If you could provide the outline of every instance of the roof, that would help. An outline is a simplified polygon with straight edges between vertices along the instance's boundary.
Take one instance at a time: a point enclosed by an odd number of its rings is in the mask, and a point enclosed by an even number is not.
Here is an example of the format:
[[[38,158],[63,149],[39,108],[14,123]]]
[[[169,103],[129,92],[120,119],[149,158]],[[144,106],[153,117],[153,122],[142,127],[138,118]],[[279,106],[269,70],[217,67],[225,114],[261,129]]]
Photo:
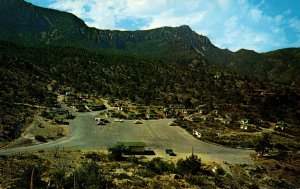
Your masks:
[[[146,143],[142,142],[117,142],[117,145],[122,145],[126,147],[146,147],[147,146]]]

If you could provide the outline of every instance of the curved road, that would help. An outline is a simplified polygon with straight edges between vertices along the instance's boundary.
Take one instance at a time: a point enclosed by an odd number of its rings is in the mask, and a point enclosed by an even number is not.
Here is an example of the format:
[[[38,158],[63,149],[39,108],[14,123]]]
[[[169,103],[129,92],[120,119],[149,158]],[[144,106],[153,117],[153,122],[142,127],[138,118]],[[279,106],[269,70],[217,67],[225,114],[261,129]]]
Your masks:
[[[178,157],[190,155],[193,149],[194,154],[198,155],[205,160],[213,162],[221,162],[226,161],[229,163],[251,163],[250,153],[255,153],[251,150],[234,149],[207,143],[196,139],[181,128],[168,126],[169,120],[168,119],[143,121],[143,124],[133,124],[133,120],[126,120],[122,123],[109,119],[110,123],[104,126],[100,126],[96,125],[94,119],[100,112],[89,112],[87,113],[76,113],[76,118],[70,122],[70,131],[69,135],[55,141],[32,146],[0,150],[0,154],[15,154],[25,152],[44,150],[69,149],[67,150],[104,150],[120,141],[141,141],[147,143],[147,148],[164,155],[165,148],[172,148]]]

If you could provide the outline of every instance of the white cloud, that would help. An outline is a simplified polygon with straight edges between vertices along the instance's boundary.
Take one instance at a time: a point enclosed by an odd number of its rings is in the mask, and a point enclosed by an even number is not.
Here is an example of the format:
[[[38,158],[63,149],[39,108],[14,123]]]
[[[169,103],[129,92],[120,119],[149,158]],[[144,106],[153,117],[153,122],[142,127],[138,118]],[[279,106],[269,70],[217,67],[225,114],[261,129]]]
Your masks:
[[[59,1],[55,1],[52,5],[51,3],[50,8],[52,8],[62,10],[69,12],[70,12],[81,18],[85,18],[85,11],[84,9],[86,1],[82,0],[61,0]]]
[[[222,9],[226,9],[230,7],[231,1],[232,0],[218,0],[218,4]]]
[[[262,16],[262,11],[258,10],[260,9],[255,8],[255,9],[250,10],[250,14],[254,22],[257,22],[261,20]]]
[[[247,0],[209,0],[190,0],[186,1],[178,0],[54,0],[50,7],[70,12],[85,20],[87,25],[103,29],[124,29],[129,19],[132,25],[138,25],[138,29],[150,29],[165,26],[179,26],[184,24],[189,26],[200,34],[207,35],[213,43],[222,48],[228,48],[231,50],[237,50],[241,48],[253,49],[259,51],[263,51],[276,48],[288,43],[283,26],[287,25],[294,30],[300,31],[300,22],[298,18],[287,20],[287,15],[291,14],[291,10],[282,13],[274,16],[270,16],[261,8],[267,3],[263,0],[257,5],[253,5]],[[123,25],[118,24],[123,21]]]
[[[294,17],[294,18],[289,19],[289,25],[292,29],[293,28],[299,32],[300,32],[300,19],[298,19]]]

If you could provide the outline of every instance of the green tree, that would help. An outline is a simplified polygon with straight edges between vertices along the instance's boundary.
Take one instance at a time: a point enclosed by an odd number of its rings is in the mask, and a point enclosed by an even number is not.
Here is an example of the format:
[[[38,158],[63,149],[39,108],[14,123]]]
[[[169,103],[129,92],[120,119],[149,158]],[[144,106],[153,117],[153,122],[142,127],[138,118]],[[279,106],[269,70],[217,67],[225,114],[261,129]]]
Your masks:
[[[255,147],[255,151],[258,153],[260,153],[261,157],[265,156],[263,155],[271,151],[273,146],[272,147],[271,140],[271,134],[269,133],[263,133],[261,137],[257,140]]]
[[[179,159],[176,165],[177,165],[177,170],[179,174],[183,175],[188,174],[192,174],[194,175],[200,172],[201,168],[201,158],[197,158],[199,157],[194,154],[188,157],[184,160],[185,159]]]
[[[109,155],[110,159],[117,161],[123,160],[124,159],[123,154],[124,150],[124,146],[122,145],[116,145],[112,147],[107,148],[109,149],[107,150],[111,153]]]

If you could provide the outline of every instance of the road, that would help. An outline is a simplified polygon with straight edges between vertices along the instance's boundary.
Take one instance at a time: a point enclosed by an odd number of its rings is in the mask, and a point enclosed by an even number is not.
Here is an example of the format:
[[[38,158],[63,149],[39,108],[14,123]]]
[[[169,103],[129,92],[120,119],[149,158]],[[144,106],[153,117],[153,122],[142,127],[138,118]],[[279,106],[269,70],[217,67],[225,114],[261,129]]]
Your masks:
[[[45,150],[65,149],[72,150],[106,150],[108,146],[112,146],[118,142],[135,141],[145,142],[148,149],[153,150],[158,154],[163,154],[166,156],[164,152],[166,148],[172,148],[179,157],[184,157],[189,155],[193,152],[205,160],[213,162],[221,162],[226,161],[229,163],[251,163],[250,153],[255,153],[251,150],[233,149],[207,143],[196,139],[180,127],[168,125],[171,120],[166,119],[156,120],[143,120],[141,124],[134,124],[132,120],[124,120],[124,122],[115,122],[114,119],[109,119],[110,123],[104,126],[95,124],[94,118],[98,116],[100,112],[88,112],[86,113],[76,113],[76,118],[70,122],[70,131],[69,135],[55,141],[27,147],[22,147],[0,150],[0,154],[14,154],[18,153]]]

